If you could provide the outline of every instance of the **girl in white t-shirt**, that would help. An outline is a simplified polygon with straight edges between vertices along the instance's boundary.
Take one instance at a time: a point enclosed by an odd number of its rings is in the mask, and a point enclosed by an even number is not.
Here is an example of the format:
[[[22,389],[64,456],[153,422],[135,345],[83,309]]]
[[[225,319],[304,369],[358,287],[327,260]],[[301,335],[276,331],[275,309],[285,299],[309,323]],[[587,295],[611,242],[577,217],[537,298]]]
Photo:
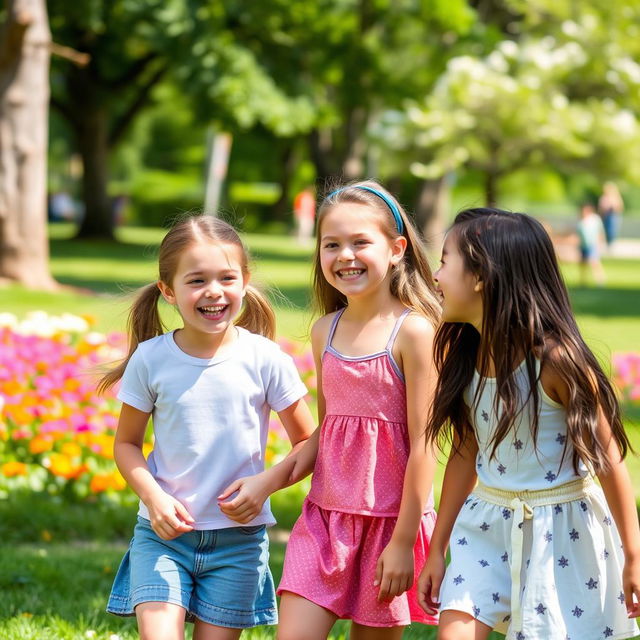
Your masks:
[[[266,527],[275,523],[267,501],[269,494],[287,484],[293,467],[292,457],[265,471],[264,458],[270,410],[278,412],[295,452],[313,431],[314,423],[302,396],[307,394],[291,359],[271,340],[275,330],[274,314],[266,300],[249,284],[248,255],[236,231],[229,224],[207,215],[187,218],[168,231],[159,248],[159,280],[141,289],[129,315],[130,344],[127,359],[102,379],[100,389],[105,390],[123,378],[118,397],[123,403],[113,451],[118,468],[141,501],[132,543],[120,566],[107,609],[117,615],[136,615],[141,638],[172,640],[184,637],[184,620],[195,621],[194,636],[201,640],[235,640],[244,628],[277,622],[274,589],[269,567]],[[160,296],[177,308],[185,326],[165,334],[157,306]],[[141,450],[149,417],[153,416],[154,449],[146,461]]]

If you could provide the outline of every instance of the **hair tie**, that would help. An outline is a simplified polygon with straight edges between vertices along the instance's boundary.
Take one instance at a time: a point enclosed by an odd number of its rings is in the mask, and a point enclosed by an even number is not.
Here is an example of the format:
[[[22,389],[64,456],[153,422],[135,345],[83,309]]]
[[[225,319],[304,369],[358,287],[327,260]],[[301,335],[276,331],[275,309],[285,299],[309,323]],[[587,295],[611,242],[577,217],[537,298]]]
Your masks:
[[[404,230],[404,224],[399,210],[395,202],[382,192],[371,187],[356,185],[348,185],[335,190],[326,196],[326,199],[329,199],[335,195],[348,188],[352,187],[364,190],[372,193],[384,201],[390,210],[394,218],[398,232],[398,233],[403,234]]]

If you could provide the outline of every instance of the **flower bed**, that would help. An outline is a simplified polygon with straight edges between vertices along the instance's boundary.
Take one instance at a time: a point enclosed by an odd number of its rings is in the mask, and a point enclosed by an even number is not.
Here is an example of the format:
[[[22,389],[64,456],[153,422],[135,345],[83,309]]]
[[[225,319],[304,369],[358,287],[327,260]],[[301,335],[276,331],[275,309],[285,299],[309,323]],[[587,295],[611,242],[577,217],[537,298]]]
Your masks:
[[[106,366],[122,358],[126,352],[126,337],[121,334],[104,335],[91,331],[91,319],[68,315],[53,317],[41,312],[33,312],[21,321],[11,314],[0,314],[0,498],[7,497],[10,491],[24,489],[77,499],[91,497],[103,499],[135,500],[113,462],[113,444],[120,404],[112,391],[102,397],[95,392],[95,383]],[[315,381],[312,357],[297,344],[283,340],[282,347],[292,355],[305,382],[314,394]],[[289,448],[286,436],[278,420],[273,418],[268,441],[267,462],[272,463],[280,459]],[[144,450],[146,456],[152,449],[152,437],[150,432]]]

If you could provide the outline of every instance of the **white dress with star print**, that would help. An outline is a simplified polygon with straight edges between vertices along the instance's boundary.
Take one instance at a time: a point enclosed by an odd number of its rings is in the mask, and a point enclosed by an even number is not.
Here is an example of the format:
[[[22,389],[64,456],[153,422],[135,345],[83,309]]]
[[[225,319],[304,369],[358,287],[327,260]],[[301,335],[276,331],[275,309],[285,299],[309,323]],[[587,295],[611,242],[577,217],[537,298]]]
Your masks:
[[[441,610],[461,610],[506,635],[508,640],[579,640],[620,639],[640,635],[636,622],[627,618],[622,585],[623,556],[619,536],[601,489],[577,500],[533,508],[533,518],[523,521],[524,547],[520,583],[522,587],[520,606],[522,623],[516,629],[511,623],[511,509],[488,502],[471,493],[458,515],[450,541],[451,559],[441,589]],[[471,417],[479,444],[476,466],[479,481],[489,487],[510,491],[552,489],[588,475],[587,467],[580,465],[578,477],[572,467],[572,448],[566,437],[566,415],[564,407],[550,399],[539,384],[540,401],[538,441],[535,450],[529,430],[530,412],[525,408],[511,433],[498,446],[495,457],[491,458],[490,436],[497,423],[494,410],[495,379],[487,379]],[[524,361],[515,374],[523,398],[528,390],[528,377]],[[465,394],[465,400],[470,407],[480,380],[477,372]]]

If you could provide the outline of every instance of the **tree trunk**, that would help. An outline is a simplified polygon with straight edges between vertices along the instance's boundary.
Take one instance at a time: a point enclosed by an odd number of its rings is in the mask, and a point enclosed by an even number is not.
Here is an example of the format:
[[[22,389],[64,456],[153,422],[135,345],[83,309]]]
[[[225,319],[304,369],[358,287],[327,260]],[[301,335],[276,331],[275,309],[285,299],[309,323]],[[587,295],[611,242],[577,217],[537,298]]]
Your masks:
[[[87,105],[85,109],[77,113],[78,121],[76,127],[77,143],[83,165],[82,188],[85,211],[76,237],[114,239],[114,217],[110,200],[107,191],[108,182],[109,142],[109,122],[107,112],[100,107],[92,107]]]
[[[446,224],[449,204],[449,188],[446,175],[434,180],[425,180],[420,191],[416,208],[416,226],[422,230],[425,243],[431,253],[440,253]]]
[[[484,184],[485,192],[485,201],[487,207],[495,207],[497,203],[498,191],[498,175],[496,172],[488,170],[485,174]]]
[[[45,0],[9,0],[7,4],[7,16],[0,38],[0,278],[18,282],[30,288],[54,289],[57,285],[50,274],[47,232],[47,153],[50,49],[51,39]]]

